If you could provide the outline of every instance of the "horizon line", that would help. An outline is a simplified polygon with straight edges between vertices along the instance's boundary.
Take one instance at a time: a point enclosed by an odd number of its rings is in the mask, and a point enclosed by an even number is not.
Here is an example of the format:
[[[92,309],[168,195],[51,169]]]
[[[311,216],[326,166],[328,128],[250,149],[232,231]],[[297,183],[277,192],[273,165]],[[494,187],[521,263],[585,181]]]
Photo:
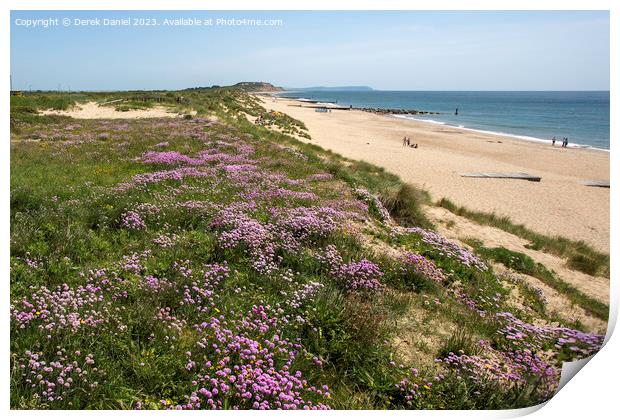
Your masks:
[[[610,92],[610,89],[511,89],[378,89],[367,86],[363,86],[370,89],[362,90],[348,90],[348,92],[367,92],[371,91],[378,92]],[[82,93],[129,92],[146,92],[150,91],[171,92],[195,89],[230,88],[235,85],[213,85],[211,86],[197,86],[172,89],[160,88],[130,89],[79,89],[75,90],[53,89],[12,89],[12,91],[20,91],[24,93]],[[294,88],[280,87],[284,92],[288,91],[293,92],[297,90],[312,90],[312,88],[323,89],[334,89],[331,91],[338,91],[337,88],[349,89],[352,87],[363,87],[362,86],[330,86],[298,87]]]

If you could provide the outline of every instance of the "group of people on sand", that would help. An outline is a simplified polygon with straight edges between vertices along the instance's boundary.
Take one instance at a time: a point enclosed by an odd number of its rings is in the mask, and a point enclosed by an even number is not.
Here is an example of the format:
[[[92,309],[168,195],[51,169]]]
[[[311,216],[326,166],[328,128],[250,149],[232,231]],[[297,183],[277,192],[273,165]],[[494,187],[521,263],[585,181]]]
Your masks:
[[[404,138],[403,136],[403,147],[409,147],[417,149],[418,148],[418,144],[416,143],[412,143],[411,139],[410,138],[405,136]]]
[[[566,148],[568,145],[568,137],[563,137],[562,139],[562,143],[561,147]],[[556,141],[556,137],[554,136],[553,135],[552,142],[552,146],[555,146]]]

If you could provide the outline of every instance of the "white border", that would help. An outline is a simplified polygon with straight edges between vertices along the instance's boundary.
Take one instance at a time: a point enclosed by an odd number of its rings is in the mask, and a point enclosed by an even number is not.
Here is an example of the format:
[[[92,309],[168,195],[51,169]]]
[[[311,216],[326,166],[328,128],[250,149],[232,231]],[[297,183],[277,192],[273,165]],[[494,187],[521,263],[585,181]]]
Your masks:
[[[347,3],[335,0],[299,0],[294,2],[281,0],[250,1],[216,0],[212,1],[178,0],[172,3],[159,0],[145,2],[125,0],[94,0],[87,2],[72,0],[48,1],[11,0],[3,2],[2,11],[1,47],[3,57],[9,58],[10,10],[238,10],[599,10],[610,10],[611,42],[611,115],[620,115],[617,92],[618,86],[617,76],[620,70],[618,66],[620,10],[620,2],[612,0],[519,0],[476,0],[467,2],[456,0],[419,1],[415,0],[387,0],[383,1],[363,0]],[[617,382],[620,377],[620,344],[617,337],[608,335],[608,342],[583,371],[579,372],[547,405],[529,416],[533,419],[558,418],[588,420],[611,418],[611,413],[617,411]],[[75,418],[85,416],[99,418],[134,416],[144,418],[182,415],[174,412],[56,412],[50,411],[44,413],[8,411],[9,405],[9,283],[8,278],[9,256],[9,120],[8,79],[9,59],[1,61],[7,86],[2,103],[3,152],[0,156],[1,161],[2,203],[0,207],[0,227],[3,239],[0,244],[2,267],[1,311],[4,315],[1,330],[4,355],[0,370],[3,407],[12,418],[31,418],[42,415],[48,418]],[[404,418],[503,418],[523,415],[531,410],[519,410],[484,412],[383,412],[379,411],[350,413],[361,418],[381,417]],[[324,418],[341,417],[349,412],[317,413],[241,412],[233,415],[248,418],[320,416]],[[610,333],[615,325],[618,309],[618,291],[616,261],[612,260],[612,273]],[[611,219],[611,256],[615,256],[618,243],[618,222]],[[615,165],[616,147],[611,146],[611,178],[614,185],[619,170]],[[182,416],[211,416],[217,418],[230,417],[233,413],[183,413]],[[616,190],[611,188],[611,214],[620,214]],[[611,119],[611,145],[619,140],[618,125]]]

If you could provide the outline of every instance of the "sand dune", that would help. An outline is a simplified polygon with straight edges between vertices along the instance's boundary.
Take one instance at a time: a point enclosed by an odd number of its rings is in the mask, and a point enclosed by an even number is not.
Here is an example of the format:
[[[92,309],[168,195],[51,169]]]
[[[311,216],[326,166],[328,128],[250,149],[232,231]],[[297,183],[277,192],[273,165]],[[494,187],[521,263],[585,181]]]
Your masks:
[[[319,113],[310,108],[300,107],[301,102],[279,98],[275,101],[262,99],[266,108],[286,113],[304,122],[312,137],[311,142],[350,158],[370,162],[397,174],[406,181],[427,189],[435,200],[445,197],[470,209],[506,215],[540,233],[563,236],[576,240],[583,240],[604,252],[609,252],[610,233],[609,226],[610,212],[609,189],[582,186],[580,182],[587,179],[609,180],[609,153],[602,151],[554,147],[550,145],[444,126],[425,122],[413,121],[352,110],[334,110],[329,113]],[[460,172],[524,172],[542,176],[542,181],[538,183],[521,180],[503,179],[462,178]],[[403,147],[402,136],[407,136],[420,145],[418,149]]]
[[[67,116],[78,119],[131,119],[150,118],[173,117],[178,116],[162,106],[156,106],[150,109],[122,111],[117,111],[114,106],[101,106],[94,102],[86,102],[88,103],[78,104],[74,107],[68,110],[44,110],[39,113],[46,115],[60,115]]]

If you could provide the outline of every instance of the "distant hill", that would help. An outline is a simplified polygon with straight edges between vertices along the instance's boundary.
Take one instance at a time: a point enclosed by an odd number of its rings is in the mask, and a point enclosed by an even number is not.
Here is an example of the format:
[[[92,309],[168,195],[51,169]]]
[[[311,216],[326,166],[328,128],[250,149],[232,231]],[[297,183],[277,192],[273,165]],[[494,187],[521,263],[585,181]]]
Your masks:
[[[326,92],[333,91],[373,91],[374,89],[368,86],[341,86],[331,87],[319,86],[317,87],[293,88],[287,88],[287,90],[306,91],[328,91]]]
[[[267,82],[240,82],[230,86],[224,86],[216,85],[201,87],[196,87],[183,89],[187,91],[192,91],[226,87],[224,88],[234,88],[249,92],[271,92],[294,91],[323,91],[327,92],[334,91],[347,91],[351,92],[360,91],[373,91],[374,89],[368,86],[337,86],[331,87],[321,86],[297,88],[285,88],[279,87]]]
[[[284,91],[283,87],[278,87],[266,82],[240,82],[230,87],[241,89],[248,92],[275,92]]]
[[[234,85],[228,86],[213,85],[211,86],[201,86],[184,89],[186,91],[193,91],[213,89],[220,88],[230,88],[239,89],[248,92],[280,92],[285,90],[281,87],[278,87],[266,82],[239,82]]]

